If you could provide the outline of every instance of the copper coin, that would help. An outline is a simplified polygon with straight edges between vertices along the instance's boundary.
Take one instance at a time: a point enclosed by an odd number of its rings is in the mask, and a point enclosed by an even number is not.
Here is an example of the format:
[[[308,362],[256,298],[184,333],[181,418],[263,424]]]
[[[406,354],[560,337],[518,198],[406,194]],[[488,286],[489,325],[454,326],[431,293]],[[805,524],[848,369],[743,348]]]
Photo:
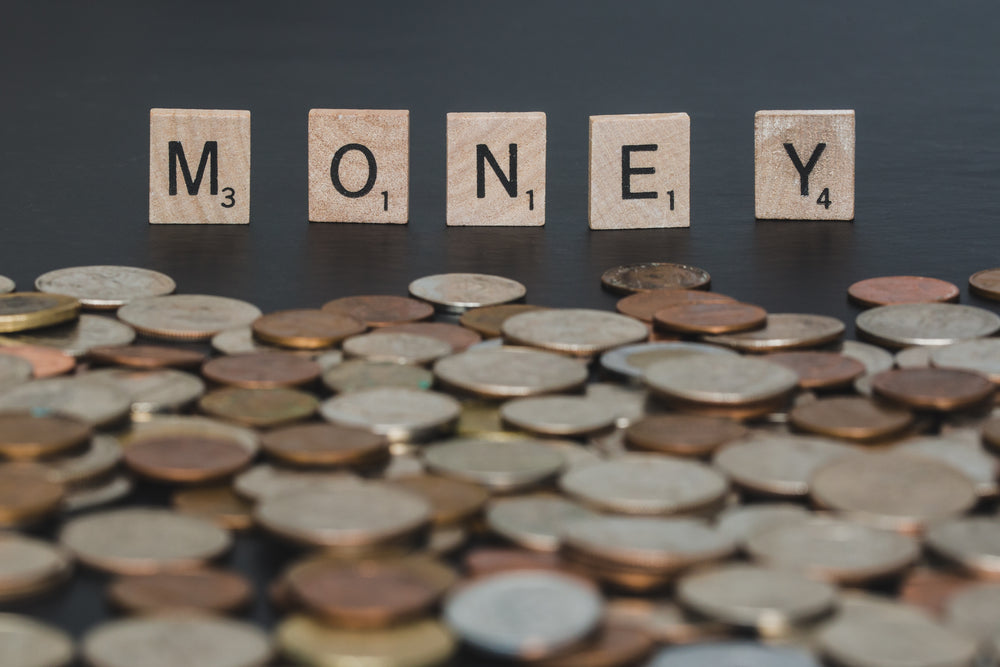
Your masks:
[[[200,483],[224,478],[236,473],[252,461],[254,453],[237,441],[214,437],[189,434],[146,437],[134,440],[124,451],[124,463],[136,473],[155,480],[171,482]]]
[[[299,390],[282,387],[261,389],[238,387],[225,387],[210,392],[200,399],[199,407],[203,412],[212,416],[246,426],[262,428],[270,428],[305,419],[314,414],[319,404],[318,399],[310,394]]]
[[[748,434],[748,429],[735,421],[710,417],[691,415],[668,414],[647,416],[629,426],[624,433],[626,441],[632,448],[681,456],[702,456],[707,455],[726,443],[736,440]]]
[[[718,293],[696,290],[665,288],[636,293],[618,300],[615,308],[621,313],[651,323],[656,312],[665,308],[678,305],[697,303],[723,303],[736,301],[731,297]]]
[[[985,376],[975,372],[957,369],[937,368],[912,368],[885,371],[875,376],[872,381],[873,391],[879,396],[914,409],[946,412],[965,409],[982,404],[993,396],[996,386]]]
[[[0,347],[0,354],[19,357],[31,363],[34,378],[39,379],[53,377],[68,373],[76,367],[76,361],[74,357],[54,348],[36,345],[16,345],[5,347]]]
[[[862,305],[871,307],[894,304],[911,303],[953,302],[959,301],[960,289],[950,282],[933,278],[916,276],[886,276],[857,281],[848,288],[848,296],[854,301]]]
[[[806,389],[836,389],[850,386],[856,378],[865,373],[866,368],[860,361],[834,352],[800,351],[791,351],[768,354],[763,358],[775,362],[790,368],[799,375],[799,387]]]
[[[921,608],[935,616],[940,617],[944,612],[947,604],[952,597],[963,589],[975,584],[976,580],[949,572],[921,566],[914,568],[907,573],[900,586],[899,593],[900,600],[904,603]]]
[[[436,604],[458,577],[451,569],[436,561],[424,558],[353,562],[333,559],[314,559],[292,567],[285,575],[293,596],[309,610],[323,617],[329,624],[354,629],[368,629],[379,628],[420,616]]]
[[[995,300],[1000,300],[1000,268],[993,268],[980,271],[969,277],[969,288],[972,293],[984,298]]]
[[[737,302],[699,302],[669,306],[656,312],[653,319],[656,327],[673,332],[695,334],[721,334],[741,332],[763,327],[767,320],[767,312],[758,306]]]
[[[298,309],[281,311],[264,315],[253,322],[251,326],[255,339],[265,343],[298,349],[319,349],[332,347],[345,338],[362,333],[366,330],[365,324],[357,319],[342,314],[311,309]]]
[[[995,450],[1000,450],[1000,417],[992,417],[985,422],[982,427],[982,438],[984,442]]]
[[[602,286],[612,292],[628,294],[666,288],[707,290],[710,285],[710,275],[702,269],[682,264],[652,262],[619,266],[605,271],[601,277]]]
[[[431,304],[411,298],[391,295],[360,295],[339,298],[322,305],[322,311],[350,317],[363,323],[369,327],[381,327],[409,323],[429,319],[434,315],[434,309]]]
[[[39,467],[14,463],[0,465],[0,526],[14,526],[35,521],[53,513],[59,509],[65,493],[64,486],[54,481],[46,470]]]
[[[813,402],[796,406],[789,412],[788,419],[796,428],[807,432],[862,442],[872,442],[901,435],[913,422],[914,416],[907,410],[880,404],[863,397],[831,397],[817,400]]]
[[[321,368],[316,362],[289,352],[258,352],[221,357],[210,360],[203,365],[202,372],[206,378],[217,383],[255,389],[299,386],[315,381],[321,375]]]
[[[466,572],[473,577],[485,576],[505,572],[524,570],[540,570],[566,572],[567,567],[558,554],[549,552],[535,552],[521,549],[481,547],[467,551],[463,559],[463,565]]]
[[[40,414],[29,411],[0,413],[0,455],[8,459],[17,460],[33,460],[63,453],[86,444],[92,434],[92,428],[89,423],[73,417],[55,414]]]
[[[226,613],[244,607],[251,599],[252,589],[249,583],[243,576],[233,572],[214,569],[198,569],[184,572],[162,572],[153,574],[124,576],[112,582],[108,588],[107,594],[112,603],[125,611],[133,613],[143,613],[184,610]]]
[[[180,513],[207,519],[220,526],[232,530],[247,530],[253,525],[252,514],[253,504],[236,494],[230,486],[200,486],[176,491],[171,500],[173,507]]]
[[[417,475],[393,480],[392,484],[424,497],[431,504],[432,522],[435,526],[446,526],[464,523],[475,517],[483,508],[490,497],[487,491],[474,484],[442,477],[423,475]]]
[[[473,345],[482,342],[482,336],[474,331],[459,325],[440,322],[413,322],[413,323],[394,325],[376,329],[374,333],[383,332],[408,333],[436,338],[450,344],[455,352],[461,352]]]
[[[346,466],[368,463],[376,459],[380,460],[389,456],[389,443],[384,437],[360,428],[322,423],[289,426],[271,431],[261,436],[261,445],[266,453],[282,462],[304,466]]]
[[[459,320],[461,325],[479,333],[485,338],[497,338],[501,336],[501,326],[509,317],[526,312],[542,309],[543,307],[525,304],[504,304],[493,306],[488,306],[469,310],[462,314]]]
[[[636,664],[651,653],[654,647],[654,642],[647,632],[631,624],[611,622],[606,621],[596,636],[580,647],[564,655],[532,662],[535,667],[617,667]]]
[[[205,362],[205,355],[196,351],[172,347],[151,345],[124,345],[122,346],[103,346],[91,348],[88,353],[90,360],[97,363],[115,365],[141,369],[177,368],[197,368]]]

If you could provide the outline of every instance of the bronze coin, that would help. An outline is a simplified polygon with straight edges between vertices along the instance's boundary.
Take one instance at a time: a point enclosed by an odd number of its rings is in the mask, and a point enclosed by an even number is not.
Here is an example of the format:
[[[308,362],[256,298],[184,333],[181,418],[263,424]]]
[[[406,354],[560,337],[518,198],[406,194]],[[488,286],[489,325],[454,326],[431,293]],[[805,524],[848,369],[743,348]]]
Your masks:
[[[788,413],[789,421],[798,429],[812,433],[861,442],[872,442],[901,435],[913,422],[914,416],[907,410],[881,404],[866,398],[853,396],[824,398],[808,403],[796,406]]]
[[[298,386],[310,383],[318,379],[321,373],[321,367],[314,361],[290,352],[257,352],[220,357],[207,361],[202,367],[202,373],[207,379],[222,384],[254,389]]]
[[[231,476],[249,464],[255,453],[237,441],[214,437],[183,434],[174,435],[152,436],[135,440],[125,449],[123,459],[126,465],[136,473],[151,479],[170,482],[193,483],[207,482]]]
[[[594,637],[581,646],[564,655],[532,662],[535,667],[617,667],[636,664],[650,654],[654,647],[654,642],[647,632],[631,624],[610,622],[606,621]]]
[[[92,435],[92,428],[90,424],[74,417],[55,414],[40,414],[29,411],[0,413],[0,454],[7,459],[25,461],[47,457],[63,453],[86,444]]]
[[[749,432],[747,428],[732,420],[693,415],[668,414],[647,416],[629,426],[625,432],[626,443],[632,448],[681,456],[705,456],[725,444],[745,436]]]
[[[374,460],[381,460],[389,456],[389,443],[384,437],[360,428],[322,423],[289,426],[271,431],[261,436],[261,445],[265,452],[282,462],[303,466],[347,466],[370,463]]]
[[[0,465],[0,526],[16,526],[40,519],[55,512],[60,508],[65,492],[64,486],[52,480],[50,474],[43,468],[28,464],[9,463]]]
[[[0,347],[0,355],[13,355],[26,360],[31,364],[34,378],[39,379],[58,376],[68,373],[76,367],[76,361],[74,357],[54,348],[37,345],[14,345],[6,347]]]
[[[799,386],[804,389],[836,389],[850,386],[856,378],[864,374],[866,370],[865,366],[858,360],[833,352],[801,351],[790,351],[769,354],[762,358],[788,367],[799,375]]]
[[[200,411],[215,417],[243,425],[260,428],[271,428],[306,419],[314,414],[319,404],[318,399],[312,395],[303,391],[282,387],[261,389],[238,387],[226,387],[209,392],[199,400]]]
[[[501,336],[501,326],[509,317],[526,312],[543,309],[543,307],[525,304],[500,304],[502,305],[489,306],[471,309],[462,314],[459,320],[461,325],[479,333],[485,338],[497,338]]]
[[[901,602],[918,607],[929,612],[936,617],[940,617],[944,612],[949,600],[957,593],[963,589],[975,584],[976,580],[949,572],[921,566],[911,569],[906,575],[899,588],[899,597]]]
[[[959,288],[950,282],[933,278],[914,276],[886,276],[857,281],[848,288],[848,296],[854,301],[864,306],[870,307],[896,304],[913,303],[958,302],[960,294]]]
[[[447,478],[425,475],[416,475],[393,480],[391,484],[412,492],[423,497],[431,504],[432,522],[436,527],[448,526],[466,522],[478,515],[490,497],[487,491],[477,485]]]
[[[435,311],[431,304],[411,298],[391,295],[359,295],[339,298],[322,305],[322,311],[347,316],[364,323],[369,327],[381,327],[415,322],[431,318]]]
[[[200,352],[172,347],[152,345],[126,345],[124,346],[104,346],[91,348],[88,353],[89,359],[95,363],[123,366],[133,368],[146,369],[175,368],[179,369],[196,368],[202,365],[207,357]]]
[[[459,325],[440,322],[416,322],[412,323],[389,326],[378,329],[374,332],[385,332],[408,333],[436,338],[450,344],[455,352],[461,352],[473,345],[482,342],[482,336],[474,331]]]
[[[320,349],[332,347],[344,339],[364,332],[367,328],[363,322],[355,318],[333,312],[311,309],[298,309],[281,311],[264,315],[253,322],[251,326],[254,338],[264,343],[298,349]]]
[[[212,569],[197,569],[183,572],[164,572],[146,575],[134,575],[121,577],[111,583],[106,592],[112,603],[127,612],[138,613],[185,610],[224,613],[235,611],[245,606],[252,598],[252,588],[244,577],[234,572]]]
[[[561,572],[565,572],[567,568],[558,553],[548,552],[536,552],[519,549],[481,547],[468,551],[465,555],[463,561],[464,570],[472,577],[480,577],[505,572],[525,570],[541,570]]]
[[[994,300],[1000,300],[1000,268],[993,268],[980,271],[972,275],[969,279],[969,288],[972,293],[981,297]]]
[[[652,262],[614,267],[604,272],[601,277],[602,287],[613,292],[627,294],[666,288],[708,290],[711,281],[709,273],[696,267],[679,264]]]
[[[993,396],[996,387],[987,377],[975,372],[956,369],[938,368],[911,368],[884,371],[872,378],[872,390],[879,396],[913,409],[947,412],[965,409],[981,405]]]
[[[638,319],[651,324],[656,311],[672,306],[695,303],[715,303],[736,302],[733,298],[722,294],[705,291],[667,288],[635,293],[619,300],[616,305],[616,309],[621,313]]]
[[[656,327],[672,332],[698,334],[721,334],[741,332],[763,327],[767,320],[767,312],[758,306],[737,302],[715,302],[713,303],[690,303],[673,305],[655,312],[653,319]]]
[[[175,492],[171,499],[172,505],[178,512],[207,519],[228,530],[247,530],[253,526],[252,514],[253,504],[241,497],[229,486],[205,486],[182,489]]]

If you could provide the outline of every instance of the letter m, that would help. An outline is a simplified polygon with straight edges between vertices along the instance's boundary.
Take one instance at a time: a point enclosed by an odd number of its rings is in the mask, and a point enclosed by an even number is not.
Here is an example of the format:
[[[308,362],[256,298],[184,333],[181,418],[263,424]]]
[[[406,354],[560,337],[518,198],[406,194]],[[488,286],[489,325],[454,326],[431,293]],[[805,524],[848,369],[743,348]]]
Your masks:
[[[210,194],[218,195],[218,147],[216,141],[205,141],[196,175],[193,180],[182,145],[180,141],[170,141],[168,146],[169,156],[169,195],[178,195],[177,182],[177,168],[179,164],[188,194],[193,196],[199,194],[200,187],[205,173],[206,165],[209,165]]]

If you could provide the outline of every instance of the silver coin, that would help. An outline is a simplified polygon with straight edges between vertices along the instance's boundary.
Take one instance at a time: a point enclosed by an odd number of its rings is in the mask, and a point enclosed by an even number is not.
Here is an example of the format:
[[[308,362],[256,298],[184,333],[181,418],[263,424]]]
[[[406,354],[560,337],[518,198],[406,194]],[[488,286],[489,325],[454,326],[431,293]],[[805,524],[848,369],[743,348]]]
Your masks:
[[[618,417],[614,407],[584,396],[542,396],[513,399],[503,404],[500,409],[501,418],[507,423],[515,428],[537,434],[557,436],[581,436],[610,428]]]
[[[402,442],[426,439],[434,435],[452,430],[462,409],[460,403],[450,396],[437,392],[405,388],[383,387],[363,390],[337,396],[327,400],[320,405],[319,412],[324,419],[337,424],[360,427],[385,436],[391,441]]]
[[[743,545],[750,537],[774,527],[788,525],[798,522],[807,520],[811,515],[808,510],[800,505],[788,503],[755,503],[746,505],[734,505],[723,510],[716,518],[716,526],[718,530],[738,543]]]
[[[853,385],[854,391],[862,396],[870,398],[874,396],[874,390],[872,386],[873,381],[876,374],[865,373],[854,380]]]
[[[893,368],[895,361],[893,355],[880,347],[866,343],[850,340],[841,341],[838,351],[843,355],[857,360],[864,365],[867,374],[875,374]]]
[[[89,486],[82,486],[69,491],[62,501],[62,509],[66,512],[78,512],[104,506],[120,500],[130,494],[133,488],[133,484],[130,478],[124,475],[118,475],[108,480]]]
[[[522,313],[509,318],[503,322],[501,329],[504,339],[516,343],[581,356],[593,355],[618,346],[633,344],[646,339],[650,335],[646,325],[634,319],[620,314],[588,309],[546,309]]]
[[[646,416],[648,413],[661,411],[658,406],[651,404],[649,400],[649,393],[645,388],[605,382],[594,382],[586,385],[585,396],[589,399],[603,404],[615,414],[614,422],[616,427],[623,429]]]
[[[3,612],[0,616],[0,664],[16,667],[64,667],[72,663],[75,651],[72,639],[60,629],[40,622],[28,616]]]
[[[182,294],[137,299],[126,304],[118,310],[117,317],[145,335],[156,338],[190,340],[206,340],[225,330],[247,326],[263,314],[256,306],[240,300],[217,296]]]
[[[67,580],[72,574],[73,568],[72,557],[68,552],[49,542],[13,532],[0,532],[0,569],[3,575],[0,584],[0,601],[5,602],[31,596],[36,593],[50,589],[54,585]]]
[[[506,347],[463,352],[440,360],[433,367],[434,374],[440,381],[452,387],[485,397],[510,397],[527,396],[571,390],[584,385],[588,375],[586,365],[558,354],[524,348]]]
[[[468,583],[445,602],[443,620],[464,641],[478,649],[495,655],[528,659],[538,659],[559,653],[588,637],[597,627],[603,617],[603,600],[596,590],[575,578],[548,572],[516,572],[493,575]]]
[[[694,461],[654,455],[630,454],[617,459],[566,472],[559,480],[560,487],[568,495],[580,501],[600,509],[616,512],[639,514],[673,514],[703,508],[719,501],[728,490],[728,484],[723,476],[707,465]]]
[[[0,275],[0,294],[13,292],[16,288],[15,282],[9,278],[5,276]]]
[[[993,579],[1000,578],[1000,524],[995,517],[976,517],[955,518],[935,524],[929,527],[925,536],[925,542],[928,548],[941,557],[979,576]]]
[[[347,485],[360,486],[364,481],[352,473],[341,471],[305,470],[281,468],[266,464],[259,464],[239,474],[233,480],[233,490],[241,496],[252,501],[257,502],[269,497],[304,491],[321,491],[325,489],[335,489]]]
[[[931,355],[934,348],[926,346],[915,345],[901,349],[894,356],[894,362],[897,367],[902,368],[925,368],[931,366]]]
[[[686,401],[716,405],[738,405],[777,399],[793,391],[799,380],[797,373],[782,365],[760,359],[735,356],[698,355],[656,362],[647,368],[644,377],[648,386],[657,394]]]
[[[423,452],[423,460],[428,469],[438,474],[476,483],[498,491],[510,491],[526,488],[550,479],[560,473],[566,465],[565,459],[558,451],[538,441],[527,439],[500,441],[472,438],[459,438],[426,447]]]
[[[672,647],[661,650],[646,667],[820,667],[820,663],[809,653],[800,649],[781,646],[771,646],[750,642],[739,641]]]
[[[31,363],[22,358],[11,355],[3,354],[3,348],[0,346],[0,394],[8,389],[28,381],[33,377],[33,367]]]
[[[433,373],[425,368],[404,364],[366,361],[367,360],[349,360],[333,366],[325,370],[322,377],[323,384],[334,393],[345,393],[367,389],[383,387],[398,387],[414,389],[429,389],[433,386],[434,378]]]
[[[130,396],[133,418],[143,419],[152,414],[177,412],[195,402],[205,391],[205,384],[200,378],[192,374],[172,369],[141,370],[118,368],[112,368],[87,372],[77,377],[98,379],[110,382],[117,386]]]
[[[422,365],[428,364],[453,352],[452,346],[440,339],[407,333],[380,332],[353,336],[343,341],[342,348],[347,355],[375,362]]]
[[[485,515],[486,523],[493,532],[512,543],[534,551],[553,552],[558,551],[560,544],[559,534],[565,525],[572,521],[590,517],[594,515],[592,511],[572,501],[553,495],[528,495],[516,497],[497,499],[490,504]]]
[[[213,349],[225,355],[233,355],[263,351],[274,351],[282,348],[261,343],[254,338],[251,327],[245,326],[222,331],[214,335],[211,339],[211,345]]]
[[[858,584],[899,572],[914,563],[920,557],[920,544],[909,536],[830,517],[814,517],[804,520],[788,522],[753,534],[745,541],[745,548],[752,558],[768,566],[794,570],[813,576],[847,584]]]
[[[0,345],[36,345],[55,348],[74,357],[83,357],[92,347],[129,345],[135,338],[136,332],[131,327],[116,320],[102,316],[83,314],[73,324],[65,324],[24,333],[0,335]]]
[[[920,303],[882,306],[865,311],[857,316],[856,325],[859,333],[876,343],[896,348],[914,345],[934,346],[947,345],[969,339],[990,336],[1000,330],[1000,317],[988,310],[971,306],[946,303]]]
[[[573,441],[563,440],[546,439],[541,441],[545,446],[559,453],[565,461],[564,471],[599,463],[604,460],[603,452],[594,444],[583,445]]]
[[[470,273],[450,273],[427,276],[413,281],[409,286],[409,293],[414,297],[429,302],[440,310],[459,313],[469,309],[507,303],[523,298],[527,292],[525,286],[514,280],[500,276]]]
[[[804,314],[769,313],[765,327],[760,329],[742,333],[706,336],[702,338],[706,342],[716,344],[746,352],[757,352],[816,347],[837,341],[842,337],[845,329],[844,323],[835,318],[820,315]]]
[[[930,353],[930,361],[933,366],[943,368],[951,368],[975,371],[986,375],[995,383],[1000,382],[1000,339],[992,338],[984,338],[965,341],[942,347],[932,349]]]
[[[96,426],[106,426],[122,420],[130,412],[131,400],[122,389],[107,381],[82,377],[59,377],[31,381],[16,386],[0,394],[0,410],[17,409],[56,412],[79,418]]]
[[[123,452],[118,440],[113,436],[105,434],[96,434],[91,439],[89,444],[85,450],[78,454],[41,462],[53,475],[58,481],[71,487],[86,485],[96,479],[103,477],[117,466],[121,460]]]
[[[134,299],[172,294],[176,287],[175,282],[167,275],[148,269],[124,266],[82,266],[56,270],[43,274],[36,279],[35,286],[38,291],[66,295],[77,298],[85,307],[104,309],[116,308]]]
[[[630,378],[641,379],[647,367],[658,361],[701,354],[714,355],[735,355],[733,351],[719,346],[684,342],[650,342],[618,347],[603,353],[600,359],[601,366],[608,372]]]
[[[995,457],[986,452],[978,441],[971,441],[960,436],[927,436],[906,440],[894,445],[893,449],[906,453],[921,455],[938,460],[954,467],[975,482],[977,494],[982,497],[992,497],[1000,493],[997,482],[1000,471],[1000,467]]]
[[[1000,583],[977,583],[961,590],[950,597],[945,606],[944,619],[946,624],[975,638],[982,642],[990,642],[1000,634]]]

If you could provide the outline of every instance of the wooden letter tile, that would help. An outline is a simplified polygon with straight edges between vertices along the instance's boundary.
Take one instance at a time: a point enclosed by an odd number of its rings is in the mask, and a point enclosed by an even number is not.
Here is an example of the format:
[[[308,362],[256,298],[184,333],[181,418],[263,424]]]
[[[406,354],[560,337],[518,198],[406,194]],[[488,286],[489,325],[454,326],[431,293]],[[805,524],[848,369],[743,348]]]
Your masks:
[[[309,114],[308,129],[309,197],[309,220],[316,222],[356,222],[404,224],[408,221],[409,155],[409,110],[312,109]]]
[[[150,155],[149,222],[154,224],[249,224],[250,167],[250,111],[237,110],[150,109]]]
[[[447,118],[447,225],[452,226],[542,226],[545,220],[546,117],[542,112],[518,113],[448,113]]]
[[[685,113],[665,114],[610,115],[590,117],[589,204],[589,221],[591,229],[624,229],[690,227],[690,117]]]
[[[756,219],[854,220],[855,138],[855,114],[853,110],[832,110],[800,111],[758,111],[755,117],[755,199]]]

